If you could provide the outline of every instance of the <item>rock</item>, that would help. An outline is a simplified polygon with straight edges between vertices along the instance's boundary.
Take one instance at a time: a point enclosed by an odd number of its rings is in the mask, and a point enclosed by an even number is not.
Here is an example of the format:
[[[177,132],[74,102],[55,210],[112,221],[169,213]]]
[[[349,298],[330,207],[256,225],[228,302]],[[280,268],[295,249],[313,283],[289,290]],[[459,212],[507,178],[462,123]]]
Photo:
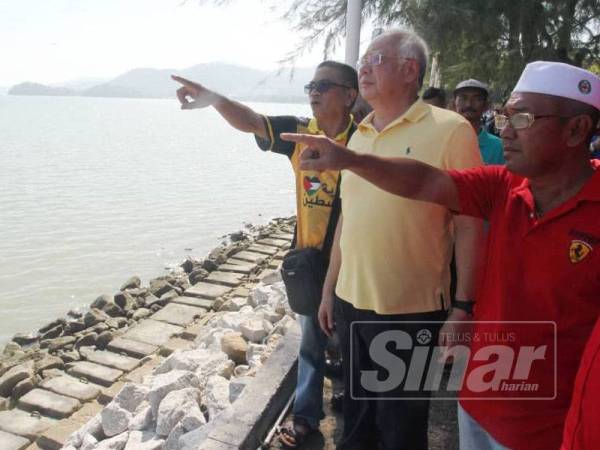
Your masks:
[[[151,306],[151,312],[154,313],[155,313],[161,310],[163,306],[157,303],[156,303]]]
[[[37,334],[33,333],[18,333],[13,336],[12,341],[20,345],[21,346],[25,346],[33,344],[33,343],[38,341],[39,338]]]
[[[113,402],[119,406],[132,413],[136,411],[141,404],[147,399],[149,392],[149,387],[144,385],[132,383],[126,383],[123,387],[115,397],[114,396]]]
[[[125,313],[123,309],[116,304],[112,302],[107,304],[101,309],[101,310],[111,317],[116,317],[123,316]]]
[[[181,436],[179,440],[179,450],[198,450],[205,441],[207,440],[210,433],[214,429],[212,423],[208,423],[208,424],[197,429],[187,433]]]
[[[98,338],[98,334],[94,332],[90,332],[82,336],[75,344],[75,348],[87,347],[96,345],[97,340]]]
[[[9,401],[7,398],[1,397],[0,398],[0,411],[4,411],[8,409],[9,405]]]
[[[35,363],[35,368],[37,372],[42,372],[42,371],[54,368],[60,369],[64,369],[64,361],[59,357],[50,355],[46,355],[43,359],[40,360]]]
[[[29,361],[25,363],[14,367],[9,370],[0,377],[0,396],[6,397],[10,396],[14,387],[21,381],[33,377],[34,373],[34,361]]]
[[[89,434],[88,434],[84,436],[82,440],[82,444],[79,450],[95,450],[96,447],[98,443],[98,441],[93,435]]]
[[[45,341],[42,342],[41,347],[44,348],[48,348],[49,352],[54,352],[60,349],[65,347],[69,347],[76,341],[76,337],[72,336],[65,336]]]
[[[49,378],[53,378],[63,376],[65,372],[59,369],[50,369],[46,370],[43,370],[41,374],[42,378],[46,379]]]
[[[202,262],[189,257],[179,266],[184,270],[184,272],[189,274],[193,271],[196,266],[201,265]]]
[[[215,375],[208,379],[205,390],[203,392],[203,404],[207,407],[209,414],[209,420],[213,422],[217,415],[231,405],[229,398],[230,393],[229,390],[229,381],[223,377]]]
[[[197,267],[190,273],[189,278],[191,285],[195,284],[205,278],[209,275],[209,271],[201,267]],[[217,266],[216,268],[212,270],[216,270]]]
[[[98,337],[96,344],[97,348],[101,350],[104,350],[107,346],[114,338],[114,333],[113,333],[109,331],[105,331],[99,334]]]
[[[129,289],[133,289],[140,288],[141,284],[141,278],[137,276],[133,276],[127,280],[120,288],[120,291],[124,291]]]
[[[284,335],[291,329],[297,326],[297,325],[296,321],[289,316],[284,316],[275,326],[272,332],[273,334],[277,334]]]
[[[237,231],[239,232],[235,232],[229,235],[230,240],[233,242],[238,242],[243,240],[246,239],[247,236],[245,232],[243,231]]]
[[[193,388],[186,388],[169,392],[160,403],[158,410],[157,419],[156,433],[161,436],[168,436],[170,432],[187,414],[187,412],[195,408],[200,412],[199,406],[200,390]]]
[[[104,433],[108,438],[122,433],[128,429],[129,423],[132,418],[132,413],[119,406],[116,402],[112,401],[101,411],[102,427]]]
[[[149,309],[145,308],[141,308],[137,310],[136,310],[132,316],[132,319],[137,321],[150,316],[153,312]]]
[[[42,334],[53,328],[54,328],[59,325],[63,325],[63,327],[66,323],[65,319],[59,318],[48,324],[38,330],[39,333]]]
[[[109,439],[104,440],[98,443],[94,450],[123,450],[129,438],[129,432],[124,432],[120,434],[113,437]]]
[[[64,445],[65,447],[72,446],[76,448],[80,447],[85,436],[89,434],[93,436],[97,439],[100,439],[104,437],[103,433],[102,426],[101,414],[99,413],[92,418],[84,425],[76,431],[74,432],[65,440]]]
[[[0,442],[2,446],[0,448],[7,450],[23,450],[29,447],[30,441],[27,439],[20,436],[14,435],[0,430]]]
[[[235,297],[233,298],[225,301],[221,307],[220,306],[219,311],[234,311],[232,312],[238,311],[243,307],[247,305],[247,299],[240,297]]]
[[[266,360],[267,356],[267,351],[268,349],[266,345],[250,344],[247,352],[246,357],[248,364],[251,368],[262,365],[262,363]]]
[[[254,310],[255,313],[262,315],[263,319],[268,321],[272,324],[276,323],[283,318],[283,315],[278,312],[274,311],[270,305],[261,305]]]
[[[248,346],[246,342],[242,336],[236,333],[228,333],[223,336],[221,340],[221,348],[224,353],[228,355],[231,360],[232,360],[237,364],[246,364],[246,353]]]
[[[252,377],[242,377],[238,378],[235,378],[230,381],[229,390],[229,399],[231,403],[235,402],[247,385],[252,381]]]
[[[58,353],[58,355],[65,364],[73,362],[78,361],[81,359],[79,352],[75,350],[70,350],[72,351],[62,351]]]
[[[16,352],[18,352],[22,350],[21,346],[15,342],[8,342],[4,348],[3,353],[5,355],[10,356],[14,356]]]
[[[12,391],[11,398],[12,401],[15,402],[20,398],[25,395],[37,386],[37,377],[32,377],[23,380],[16,384]]]
[[[86,327],[90,327],[97,324],[105,321],[110,317],[106,313],[99,309],[93,308],[85,314],[84,319],[84,323]]]
[[[74,320],[76,321],[71,321],[66,324],[65,327],[65,333],[69,334],[73,334],[81,331],[85,329],[86,327],[85,323],[81,320]]]
[[[160,297],[161,305],[165,305],[169,303],[173,300],[180,296],[179,292],[174,289],[172,289],[164,294]]]
[[[123,292],[121,291],[114,295],[114,301],[123,311],[127,312],[132,310],[136,304],[134,297],[128,292]]]
[[[107,326],[105,322],[101,322],[93,326],[89,329],[90,332],[94,332],[98,334],[99,334],[109,329],[108,324]]]
[[[141,296],[136,296],[138,297],[134,297],[134,301],[137,308],[141,308],[146,306],[146,301],[145,297]]]
[[[138,408],[129,423],[129,431],[138,431],[154,429],[154,420],[152,412],[152,408],[148,402],[144,401]]]
[[[157,279],[150,282],[149,292],[155,296],[160,298],[164,294],[169,291],[173,289],[173,286],[167,281],[163,279]]]
[[[180,370],[173,370],[167,373],[159,374],[153,377],[150,387],[150,391],[148,395],[148,400],[152,408],[153,414],[156,418],[160,403],[169,392],[191,387],[199,388],[200,382],[196,374],[190,371]]]
[[[220,264],[213,260],[209,259],[205,259],[202,264],[202,268],[209,272],[217,270]],[[194,284],[196,283],[191,283]]]
[[[129,438],[125,447],[124,446],[124,450],[162,450],[164,442],[164,440],[160,439],[155,436],[153,432],[139,431],[131,431],[129,434]]]
[[[145,298],[145,307],[149,308],[155,304],[162,304],[162,301],[157,297],[151,294],[146,297]]]
[[[119,317],[117,318],[112,318],[108,319],[105,323],[109,328],[114,329],[118,329],[123,327],[127,325],[127,319],[123,317]]]
[[[185,429],[181,423],[179,423],[171,430],[170,430],[167,438],[164,444],[163,450],[179,450],[179,440],[182,435],[186,433]]]
[[[162,374],[174,370],[182,370],[194,372],[205,381],[209,376],[219,374],[227,374],[230,369],[230,362],[227,355],[221,351],[204,349],[196,349],[187,351],[176,351],[165,360],[162,365],[155,369],[155,374]]]
[[[78,319],[82,317],[83,315],[82,313],[76,310],[69,310],[67,314],[67,316],[72,317],[70,318]]]
[[[240,330],[243,336],[248,340],[255,343],[260,343],[268,335],[268,331],[265,328],[263,320],[256,319],[252,319],[244,322],[240,325]]]
[[[200,407],[197,406],[187,411],[181,422],[186,432],[188,432],[205,425],[207,422],[205,417]]]
[[[182,278],[176,281],[175,285],[176,289],[179,289],[179,294],[191,287],[191,283],[189,282],[187,278]]]
[[[111,303],[113,303],[113,298],[109,295],[104,294],[95,299],[91,304],[90,307],[92,309],[101,309],[107,305]]]

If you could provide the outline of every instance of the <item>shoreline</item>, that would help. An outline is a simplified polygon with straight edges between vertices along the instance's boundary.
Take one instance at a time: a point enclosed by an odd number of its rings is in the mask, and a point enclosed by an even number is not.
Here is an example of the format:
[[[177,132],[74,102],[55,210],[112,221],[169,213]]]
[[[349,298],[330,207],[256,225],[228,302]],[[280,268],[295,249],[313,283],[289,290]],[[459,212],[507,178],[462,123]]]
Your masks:
[[[0,356],[0,432],[28,442],[37,442],[37,448],[58,448],[58,437],[54,436],[62,423],[78,417],[74,424],[83,425],[82,418],[89,414],[89,401],[107,404],[117,393],[114,388],[142,368],[148,373],[163,359],[175,352],[191,347],[207,325],[201,322],[217,313],[250,312],[251,291],[264,279],[277,280],[278,268],[293,236],[295,217],[273,219],[269,223],[229,234],[225,243],[215,248],[202,260],[186,259],[177,269],[149,281],[145,287],[137,276],[130,277],[114,296],[102,295],[91,303],[89,310],[82,312],[72,311],[40,328],[37,332],[18,333],[8,342]],[[256,308],[273,323],[243,329],[243,335],[247,342],[259,342],[289,317],[287,311],[270,309],[266,306]],[[8,423],[2,415],[3,409],[23,415],[22,431]],[[77,378],[97,390],[92,396],[93,389],[85,389],[87,397],[80,394],[82,386],[72,384]]]

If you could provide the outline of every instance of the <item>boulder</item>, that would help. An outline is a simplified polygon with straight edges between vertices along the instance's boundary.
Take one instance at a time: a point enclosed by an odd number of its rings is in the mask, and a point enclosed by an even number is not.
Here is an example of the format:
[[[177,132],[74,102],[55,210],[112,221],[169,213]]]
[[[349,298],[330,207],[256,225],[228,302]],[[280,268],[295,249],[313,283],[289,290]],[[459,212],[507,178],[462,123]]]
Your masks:
[[[163,279],[157,279],[150,282],[149,292],[155,296],[160,298],[164,294],[169,291],[173,289],[173,286],[167,281]]]
[[[94,450],[123,450],[129,438],[129,432],[124,432],[120,434],[108,439],[106,439],[98,443]]]
[[[229,398],[230,396],[229,381],[223,377],[215,375],[209,378],[206,384],[205,390],[203,392],[203,404],[207,407],[209,416],[209,421],[213,421],[218,415],[221,412],[231,405]]]
[[[101,309],[108,304],[113,303],[113,298],[109,295],[105,294],[100,296],[95,300],[91,303],[90,308],[95,309]]]
[[[199,387],[200,381],[197,375],[190,371],[180,370],[172,370],[170,372],[156,375],[152,379],[148,396],[148,400],[152,408],[153,414],[156,418],[160,403],[169,392],[191,387]]]
[[[84,316],[84,323],[86,327],[90,327],[97,324],[105,321],[111,317],[101,310],[96,308],[92,308],[91,310],[87,312]]]
[[[244,322],[240,325],[240,330],[243,336],[248,340],[255,343],[260,343],[268,335],[268,331],[265,328],[265,321],[260,319],[251,319]]]
[[[179,450],[198,450],[205,441],[207,440],[210,433],[214,429],[213,423],[209,423],[201,427],[194,430],[183,435],[179,439]]]
[[[78,361],[82,358],[77,350],[72,350],[70,351],[58,351],[57,356],[61,358],[62,361],[66,364]]]
[[[128,292],[121,291],[114,295],[114,301],[123,311],[127,312],[132,310],[136,304],[134,297]]]
[[[72,320],[74,321],[69,321],[65,326],[65,330],[64,330],[66,334],[73,334],[81,331],[85,329],[86,327],[85,323],[81,320]]]
[[[119,317],[125,315],[125,313],[123,309],[116,304],[112,302],[110,302],[103,307],[102,310],[104,312],[109,316],[112,317]]]
[[[120,288],[120,291],[124,291],[130,289],[136,289],[141,287],[141,281],[140,277],[136,276],[133,276],[127,280]]]
[[[96,439],[93,435],[89,434],[88,434],[83,437],[81,446],[79,450],[95,450],[96,447],[98,443],[98,439]]]
[[[82,347],[87,347],[96,345],[96,343],[98,338],[98,334],[94,332],[89,332],[91,333],[86,333],[86,334],[79,338],[75,344],[75,348],[78,349]]]
[[[152,313],[150,309],[144,308],[139,308],[133,313],[132,318],[134,320],[140,320],[150,316]]]
[[[40,337],[40,340],[46,340],[53,339],[59,337],[63,333],[64,327],[62,324],[60,324],[43,333]]]
[[[102,427],[104,434],[108,437],[116,436],[126,431],[132,418],[132,413],[126,410],[113,400],[101,411]]]
[[[76,431],[69,435],[64,444],[65,447],[72,446],[78,449],[82,444],[83,439],[86,435],[90,434],[96,438],[96,439],[100,439],[104,437],[103,433],[102,424],[101,414],[98,413],[84,425]]]
[[[30,361],[12,368],[3,374],[0,378],[0,396],[6,397],[10,396],[14,387],[21,381],[33,377],[34,373],[34,361],[30,360]]]
[[[247,343],[241,335],[237,333],[226,333],[221,339],[221,348],[224,353],[228,355],[230,359],[234,361],[237,364],[246,364],[246,354],[248,347]]]
[[[209,272],[211,272],[217,270],[219,265],[223,263],[218,263],[214,260],[210,259],[205,259],[202,264],[202,268]],[[194,284],[196,283],[191,283]]]
[[[149,388],[144,385],[132,383],[126,383],[123,387],[115,397],[114,396],[113,402],[131,413],[135,412],[142,403],[147,399],[149,392]]]
[[[60,357],[49,355],[45,355],[43,358],[35,363],[35,368],[37,372],[41,372],[45,370],[55,368],[60,369],[64,369],[64,361]]]
[[[72,317],[70,318],[78,319],[82,317],[83,315],[80,311],[74,310],[69,310],[67,314],[67,316]]]
[[[29,392],[36,387],[38,378],[34,376],[33,377],[22,380],[14,386],[11,396],[11,401],[16,402],[20,398]]]
[[[131,431],[129,434],[129,438],[125,447],[124,446],[124,450],[162,450],[164,444],[164,440],[156,437],[153,432],[145,431]]]
[[[165,441],[164,445],[163,450],[179,450],[179,440],[182,435],[186,433],[185,429],[181,423],[179,423],[171,430],[169,430],[169,433]]]
[[[118,329],[123,327],[127,325],[127,319],[123,317],[118,317],[116,318],[112,318],[108,319],[105,323],[109,328],[114,329]]]
[[[209,275],[209,271],[205,269],[202,267],[197,267],[190,273],[189,278],[190,283],[193,285],[207,277]],[[216,270],[216,267],[215,269],[212,270]]]
[[[160,403],[158,410],[157,419],[156,433],[161,436],[167,437],[170,432],[187,414],[191,409],[196,409],[200,412],[199,406],[200,392],[197,388],[185,388],[178,390],[172,391],[167,394]]]
[[[42,344],[42,348],[48,348],[49,352],[54,352],[60,349],[65,348],[72,348],[72,344],[74,344],[77,339],[73,336],[63,336],[61,337],[45,341]]]
[[[63,327],[66,323],[65,319],[59,318],[49,323],[38,330],[39,333],[42,334],[53,328],[54,328],[59,325],[63,325]]]
[[[21,346],[25,346],[30,345],[38,341],[39,337],[36,333],[18,333],[13,336],[12,341],[20,345]]]
[[[152,413],[152,409],[150,405],[147,401],[143,401],[137,409],[129,423],[129,431],[138,431],[154,429],[154,418]]]

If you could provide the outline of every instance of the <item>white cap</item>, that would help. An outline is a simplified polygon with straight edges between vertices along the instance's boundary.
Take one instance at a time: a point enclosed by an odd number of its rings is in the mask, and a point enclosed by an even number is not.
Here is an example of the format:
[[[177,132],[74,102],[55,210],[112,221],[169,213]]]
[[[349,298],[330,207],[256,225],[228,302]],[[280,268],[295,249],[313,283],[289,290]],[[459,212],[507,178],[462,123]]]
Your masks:
[[[527,64],[513,92],[526,92],[552,95],[575,100],[592,106],[600,110],[600,78],[596,75],[584,69],[567,64],[556,62],[537,61],[532,63]]]

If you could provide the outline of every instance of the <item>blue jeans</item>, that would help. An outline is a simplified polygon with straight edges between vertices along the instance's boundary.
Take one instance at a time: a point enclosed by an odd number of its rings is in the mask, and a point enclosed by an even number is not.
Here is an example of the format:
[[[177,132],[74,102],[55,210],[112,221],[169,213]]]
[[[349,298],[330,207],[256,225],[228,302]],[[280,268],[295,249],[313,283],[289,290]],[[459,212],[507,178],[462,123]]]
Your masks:
[[[458,406],[458,416],[459,434],[460,450],[510,450],[510,449],[500,444],[459,405]]]
[[[323,389],[325,362],[325,350],[327,342],[327,337],[320,328],[317,318],[308,316],[298,315],[302,333],[298,361],[297,384],[295,394],[295,400],[293,408],[294,417],[302,418],[314,429],[318,429],[320,420],[324,418],[323,409]]]

